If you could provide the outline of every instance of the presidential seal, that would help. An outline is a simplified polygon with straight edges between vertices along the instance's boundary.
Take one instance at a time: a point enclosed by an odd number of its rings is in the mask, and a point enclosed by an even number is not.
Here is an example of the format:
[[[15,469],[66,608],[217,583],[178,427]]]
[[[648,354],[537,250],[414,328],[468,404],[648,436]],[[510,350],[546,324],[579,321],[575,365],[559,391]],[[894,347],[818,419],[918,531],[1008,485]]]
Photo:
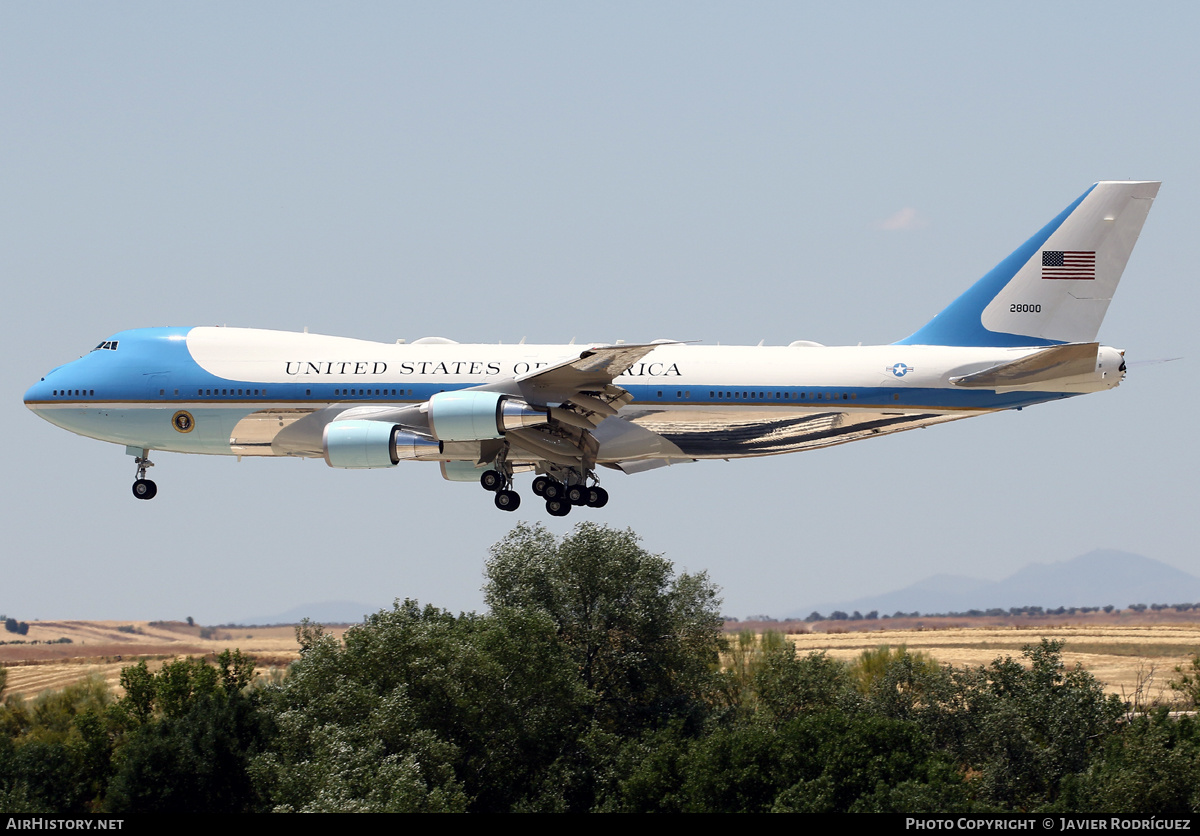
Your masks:
[[[184,409],[175,413],[171,420],[174,429],[181,433],[186,433],[191,432],[195,424],[193,416]]]

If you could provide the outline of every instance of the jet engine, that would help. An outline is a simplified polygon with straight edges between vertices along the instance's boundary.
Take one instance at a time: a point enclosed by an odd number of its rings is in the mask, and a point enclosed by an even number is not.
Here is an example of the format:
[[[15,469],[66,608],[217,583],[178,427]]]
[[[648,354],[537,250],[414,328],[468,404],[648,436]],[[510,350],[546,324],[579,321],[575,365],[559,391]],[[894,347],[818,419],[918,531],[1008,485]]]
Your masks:
[[[440,454],[442,445],[439,441],[414,434],[397,425],[382,421],[360,420],[331,421],[323,430],[323,447],[325,460],[329,466],[343,468],[374,468],[394,466],[400,461]]]
[[[432,436],[443,441],[478,441],[500,438],[509,430],[545,424],[549,419],[549,409],[530,406],[525,402],[500,393],[467,390],[439,393],[432,396],[425,406]]]

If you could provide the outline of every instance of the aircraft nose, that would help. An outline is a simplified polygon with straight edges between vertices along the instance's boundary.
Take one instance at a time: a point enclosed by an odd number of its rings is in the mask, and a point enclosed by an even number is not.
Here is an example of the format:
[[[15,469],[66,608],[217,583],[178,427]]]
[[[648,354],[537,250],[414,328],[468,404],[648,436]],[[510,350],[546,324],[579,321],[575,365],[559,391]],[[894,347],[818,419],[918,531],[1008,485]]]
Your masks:
[[[41,377],[38,382],[29,387],[24,395],[24,401],[27,407],[36,411],[39,404],[53,400],[53,392],[57,385],[49,380],[61,371],[66,366],[57,366]],[[61,384],[61,375],[57,378]]]
[[[24,395],[24,402],[27,407],[34,408],[40,402],[45,400],[46,386],[45,378],[43,378],[28,389]]]

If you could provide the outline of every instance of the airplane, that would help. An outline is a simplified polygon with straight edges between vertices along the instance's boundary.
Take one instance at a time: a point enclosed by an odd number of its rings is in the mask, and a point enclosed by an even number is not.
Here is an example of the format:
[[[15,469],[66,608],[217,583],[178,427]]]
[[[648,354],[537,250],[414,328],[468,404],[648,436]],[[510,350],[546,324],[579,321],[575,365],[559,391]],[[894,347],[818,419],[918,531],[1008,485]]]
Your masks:
[[[785,346],[709,346],[668,341],[577,345],[463,344],[437,336],[393,344],[313,334],[227,327],[155,327],[118,332],[79,359],[53,369],[25,393],[24,402],[37,416],[77,434],[123,445],[136,462],[133,496],[149,501],[158,487],[146,477],[152,451],[224,455],[322,458],[334,468],[387,468],[404,461],[437,462],[446,480],[479,482],[503,511],[520,507],[514,474],[534,471],[532,489],[552,516],[564,516],[575,506],[604,507],[610,496],[599,484],[601,471],[632,473],[698,460],[756,457],[815,449],[1113,388],[1126,374],[1124,351],[1095,342],[1099,328],[1160,184],[1156,181],[1104,181],[1095,184],[919,330],[891,345],[830,347],[800,340]]]

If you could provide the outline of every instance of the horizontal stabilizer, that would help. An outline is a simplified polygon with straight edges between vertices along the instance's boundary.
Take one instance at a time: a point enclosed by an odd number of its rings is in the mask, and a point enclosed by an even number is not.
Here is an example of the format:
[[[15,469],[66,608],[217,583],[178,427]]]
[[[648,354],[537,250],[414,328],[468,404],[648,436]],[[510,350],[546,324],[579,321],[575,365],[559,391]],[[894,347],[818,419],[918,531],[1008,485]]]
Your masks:
[[[1099,347],[1098,343],[1078,343],[1051,347],[1009,363],[1005,363],[968,375],[950,378],[950,382],[957,386],[969,388],[994,388],[1025,385],[1092,373],[1096,368]]]

